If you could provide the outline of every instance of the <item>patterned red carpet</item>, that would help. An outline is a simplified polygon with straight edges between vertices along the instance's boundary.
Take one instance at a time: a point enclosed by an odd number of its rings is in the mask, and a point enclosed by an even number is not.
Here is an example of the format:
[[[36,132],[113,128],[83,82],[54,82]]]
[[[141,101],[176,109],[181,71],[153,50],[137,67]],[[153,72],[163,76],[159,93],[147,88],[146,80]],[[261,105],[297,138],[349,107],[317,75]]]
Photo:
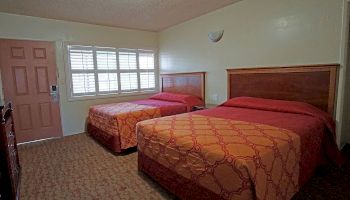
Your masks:
[[[299,193],[294,196],[293,200],[324,200],[322,199],[329,200],[350,200],[350,145],[348,144],[343,148],[342,152],[347,159],[347,160],[341,168],[330,166],[320,167],[315,173],[312,179],[308,181],[308,182],[299,192]]]
[[[125,199],[173,199],[175,198],[150,179],[137,171],[137,153],[133,152],[123,155],[115,155],[106,150],[84,133],[59,139],[55,139],[19,146],[20,161],[22,166],[21,197],[22,200],[30,199],[35,200],[47,199],[51,200],[58,199]],[[350,199],[350,162],[347,162],[343,168],[339,169],[332,167],[328,167],[318,170],[315,176],[309,182],[293,199]]]
[[[62,199],[66,200],[77,199],[82,199],[86,200],[95,199],[136,199],[168,199],[172,197],[154,182],[138,173],[137,168],[137,153],[132,153],[122,156],[117,156],[109,152],[98,144],[86,134],[79,134],[72,136],[24,145],[19,147],[20,162],[22,166],[21,193],[21,200],[49,200]]]

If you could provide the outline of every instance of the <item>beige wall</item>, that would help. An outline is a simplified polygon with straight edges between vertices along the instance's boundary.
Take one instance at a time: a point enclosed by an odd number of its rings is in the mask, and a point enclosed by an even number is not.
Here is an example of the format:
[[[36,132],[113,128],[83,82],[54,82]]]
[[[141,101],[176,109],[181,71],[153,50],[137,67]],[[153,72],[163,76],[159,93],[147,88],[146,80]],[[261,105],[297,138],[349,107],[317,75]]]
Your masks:
[[[56,49],[57,63],[59,78],[60,99],[61,115],[64,135],[68,135],[83,132],[88,109],[89,105],[143,98],[143,96],[138,96],[102,99],[96,100],[67,101],[65,74],[65,64],[62,44],[65,42],[70,42],[88,44],[94,44],[119,47],[136,48],[157,48],[157,34],[152,32],[139,31],[123,29],[69,22],[30,17],[0,13],[0,38],[23,39],[35,40],[52,41],[56,42]]]
[[[187,71],[207,71],[207,101],[213,103],[220,103],[226,99],[226,68],[250,66],[270,66],[329,63],[341,63],[340,56],[341,52],[342,14],[342,6],[343,0],[245,0],[170,28],[159,33],[160,68],[162,72]],[[344,68],[342,65],[340,75],[337,116],[338,128],[338,145],[340,142],[343,92],[344,80]],[[225,29],[223,39],[217,43],[208,42],[207,32]]]

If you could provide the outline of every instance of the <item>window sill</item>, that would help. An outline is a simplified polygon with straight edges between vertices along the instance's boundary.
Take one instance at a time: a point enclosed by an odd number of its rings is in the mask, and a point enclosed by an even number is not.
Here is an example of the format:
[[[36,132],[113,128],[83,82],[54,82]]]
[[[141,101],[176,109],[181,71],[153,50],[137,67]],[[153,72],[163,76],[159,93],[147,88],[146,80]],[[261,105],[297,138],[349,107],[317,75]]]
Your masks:
[[[83,96],[69,97],[68,100],[69,102],[78,101],[95,100],[102,99],[113,98],[124,97],[133,96],[150,95],[158,93],[158,91],[147,91],[145,92],[136,92],[132,93],[114,94],[110,94],[94,96]]]

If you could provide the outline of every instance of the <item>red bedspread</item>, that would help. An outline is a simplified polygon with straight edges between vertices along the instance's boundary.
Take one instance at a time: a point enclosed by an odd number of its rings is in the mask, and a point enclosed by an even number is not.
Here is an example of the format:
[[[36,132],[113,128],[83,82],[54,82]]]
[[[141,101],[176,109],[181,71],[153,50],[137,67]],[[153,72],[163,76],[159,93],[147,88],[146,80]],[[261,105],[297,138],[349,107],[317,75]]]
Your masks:
[[[301,140],[301,152],[300,175],[299,184],[302,185],[311,177],[315,168],[321,163],[326,161],[325,157],[337,164],[341,163],[341,156],[336,144],[335,135],[335,126],[334,122],[330,116],[308,104],[297,102],[288,102],[275,100],[244,97],[229,100],[220,106],[214,109],[205,110],[196,112],[196,114],[235,120],[239,120],[249,122],[259,123],[290,130],[299,135]]]
[[[290,199],[297,191],[312,175],[314,169],[325,161],[333,161],[338,164],[340,160],[340,153],[335,142],[335,126],[332,118],[322,111],[310,105],[304,103],[250,98],[238,98],[227,101],[219,107],[206,110],[143,121],[137,127],[139,147],[139,169],[147,173],[168,189],[181,198],[190,199],[204,199],[203,194],[208,194],[211,199]]]
[[[189,106],[183,103],[150,99],[136,101],[110,104],[98,105],[90,107],[88,119],[88,131],[92,136],[114,152],[120,152],[126,149],[137,145],[136,135],[135,132],[136,124],[141,121],[158,117],[184,113],[189,111]]]
[[[144,100],[133,101],[130,103],[133,103],[141,105],[145,105],[159,108],[161,113],[161,116],[167,116],[176,114],[183,113],[190,111],[191,107],[185,104],[177,102],[166,101],[160,100],[150,99],[146,99]]]

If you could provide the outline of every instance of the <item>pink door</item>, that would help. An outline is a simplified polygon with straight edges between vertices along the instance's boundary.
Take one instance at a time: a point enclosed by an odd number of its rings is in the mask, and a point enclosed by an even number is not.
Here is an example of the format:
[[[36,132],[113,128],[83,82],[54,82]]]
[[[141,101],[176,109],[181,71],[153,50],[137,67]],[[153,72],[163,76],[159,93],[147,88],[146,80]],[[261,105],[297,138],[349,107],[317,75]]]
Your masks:
[[[0,59],[1,75],[5,102],[10,101],[13,103],[14,113],[13,111],[17,140],[19,142],[24,142],[53,137],[57,137],[62,135],[60,114],[57,87],[57,81],[54,43],[50,42],[32,41],[14,40],[0,39]]]

